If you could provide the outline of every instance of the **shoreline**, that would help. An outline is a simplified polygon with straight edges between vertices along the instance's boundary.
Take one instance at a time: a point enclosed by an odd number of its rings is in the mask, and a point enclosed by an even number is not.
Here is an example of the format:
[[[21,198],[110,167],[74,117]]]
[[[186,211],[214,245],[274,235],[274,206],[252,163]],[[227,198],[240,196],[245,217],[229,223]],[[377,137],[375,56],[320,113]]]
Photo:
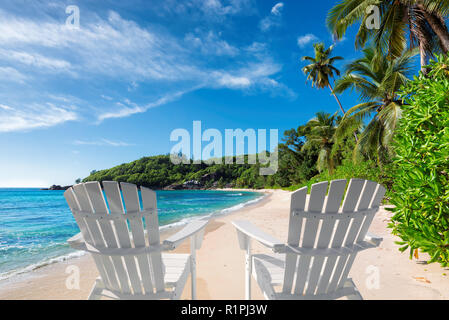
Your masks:
[[[198,300],[237,300],[244,299],[245,285],[245,253],[239,248],[236,231],[231,222],[235,220],[247,220],[279,240],[286,241],[288,227],[290,200],[290,192],[281,190],[268,190],[269,195],[258,202],[225,215],[213,217],[207,227],[201,249],[197,251],[197,284]],[[449,270],[437,264],[427,265],[429,257],[421,252],[418,259],[410,260],[408,253],[400,253],[394,242],[398,240],[387,227],[392,215],[382,206],[374,219],[369,231],[384,238],[379,248],[365,250],[358,255],[350,272],[350,276],[356,284],[364,299],[370,300],[449,299],[449,277],[445,275]],[[82,257],[59,263],[36,270],[31,278],[0,286],[0,299],[59,299],[63,300],[86,299],[98,273],[90,254]],[[66,283],[74,269],[78,268],[80,277],[79,288],[68,289]],[[252,285],[253,299],[264,299],[262,294],[253,278]],[[253,252],[271,254],[269,250],[253,241]],[[188,253],[190,249],[188,240],[172,253]],[[190,299],[190,278],[182,295],[182,299]],[[167,237],[170,232],[164,232],[161,238]]]
[[[217,217],[231,214],[243,208],[254,205],[265,199],[269,195],[269,191],[256,191],[252,189],[240,189],[236,190],[230,189],[216,189],[215,191],[231,191],[256,192],[262,194],[254,199],[234,205],[234,206],[215,211],[208,214],[195,217],[184,218],[180,220],[160,227],[160,234],[162,239],[166,238],[180,230],[192,221],[207,219],[211,220]],[[27,281],[28,277],[33,278],[34,273],[51,266],[77,259],[82,259],[87,253],[80,251],[74,251],[66,254],[41,261],[20,269],[12,271],[6,276],[4,278],[0,278],[0,297],[2,289],[12,283],[23,281]]]

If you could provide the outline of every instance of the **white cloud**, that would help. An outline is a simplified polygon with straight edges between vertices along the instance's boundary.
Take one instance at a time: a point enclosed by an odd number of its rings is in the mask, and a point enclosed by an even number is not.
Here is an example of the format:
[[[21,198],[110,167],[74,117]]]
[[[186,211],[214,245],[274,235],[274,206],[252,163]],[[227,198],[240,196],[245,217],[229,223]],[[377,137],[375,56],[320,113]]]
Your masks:
[[[14,68],[10,67],[0,67],[0,81],[4,81],[8,82],[12,81],[18,83],[24,83],[25,81],[28,77],[19,71]]]
[[[13,108],[9,106],[0,104],[0,109],[7,110],[13,110]]]
[[[30,53],[12,50],[0,49],[0,59],[10,61],[17,62],[24,65],[29,66],[51,70],[67,71],[71,68],[71,64],[68,62],[63,60],[57,59],[48,58],[39,54],[35,53]]]
[[[281,21],[282,11],[284,6],[285,5],[281,2],[273,6],[269,15],[260,21],[259,26],[260,30],[265,32],[271,29],[272,27],[281,25]]]
[[[253,0],[184,0],[180,1],[172,0],[163,0],[153,6],[157,9],[157,13],[162,16],[166,13],[170,13],[193,19],[215,21],[224,19],[226,17],[240,14],[245,15],[253,14],[255,11],[253,7]]]
[[[246,77],[240,76],[233,76],[228,74],[224,74],[219,80],[219,84],[224,87],[231,88],[243,88],[247,87],[251,85],[251,80]]]
[[[41,105],[56,99],[57,103],[82,105],[81,111],[63,108],[42,112],[44,119],[33,121],[23,113],[9,116],[13,124],[8,125],[6,121],[0,120],[3,131],[46,127],[71,120],[94,118],[97,123],[109,119],[127,117],[173,101],[192,91],[202,88],[228,88],[234,90],[286,91],[286,86],[266,86],[275,75],[281,71],[282,66],[273,61],[265,44],[257,42],[239,47],[223,39],[221,33],[211,30],[196,29],[183,35],[174,36],[161,26],[142,27],[133,21],[123,19],[118,13],[110,11],[106,19],[96,16],[84,19],[81,28],[77,30],[68,29],[59,21],[48,17],[43,21],[14,16],[0,9],[0,62],[7,63],[12,67],[0,67],[0,79],[28,85],[29,90],[36,91],[27,95],[29,101],[22,97],[21,88],[16,88],[16,98],[9,92],[7,104],[20,106]],[[82,91],[101,81],[115,81],[117,86],[130,90],[131,97],[150,85],[153,89],[147,99],[151,102],[137,105],[115,94],[113,99],[104,92],[99,101],[91,103],[65,95],[41,93],[39,87],[51,88],[52,75],[60,72],[64,72],[68,77],[76,80]],[[238,0],[220,1],[216,0],[202,1],[189,1],[204,11],[219,13],[223,15],[240,13],[250,1]],[[277,18],[282,6],[273,6],[271,17]],[[60,121],[50,115],[60,113]],[[24,75],[22,68],[33,71]],[[19,107],[25,111],[28,107]]]
[[[281,2],[273,6],[272,10],[271,11],[272,14],[276,15],[280,15],[282,10],[284,6],[285,5]]]
[[[121,102],[117,103],[118,109],[114,111],[110,111],[105,113],[100,114],[98,117],[98,123],[99,123],[107,119],[121,118],[130,116],[136,114],[145,112],[150,109],[163,105],[170,102],[174,101],[190,91],[196,90],[198,88],[194,88],[186,91],[180,91],[175,93],[169,94],[156,100],[156,101],[150,103],[144,106],[140,106],[126,99],[123,103]]]
[[[102,138],[102,139],[95,141],[89,141],[77,140],[72,143],[75,145],[81,145],[100,146],[105,146],[118,147],[122,147],[133,146],[133,144],[131,144],[119,141],[114,141]]]
[[[315,41],[319,40],[318,37],[313,34],[308,34],[298,37],[297,41],[297,45],[301,48],[303,48],[310,43]]]
[[[16,108],[2,105],[0,109],[0,132],[7,132],[20,131],[54,126],[69,121],[77,120],[78,116],[72,109],[72,107],[61,107],[50,104],[44,105],[33,105],[24,107]]]
[[[215,32],[211,31],[205,34],[197,34],[201,31],[197,30],[196,34],[192,33],[187,33],[184,40],[195,48],[200,50],[202,54],[206,55],[227,56],[235,56],[239,53],[238,49],[219,37]]]

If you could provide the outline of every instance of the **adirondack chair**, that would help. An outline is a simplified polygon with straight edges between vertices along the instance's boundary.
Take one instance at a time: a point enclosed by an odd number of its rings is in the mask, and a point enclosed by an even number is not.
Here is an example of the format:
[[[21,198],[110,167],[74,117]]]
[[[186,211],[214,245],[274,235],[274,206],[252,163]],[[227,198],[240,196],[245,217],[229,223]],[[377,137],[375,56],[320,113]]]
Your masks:
[[[192,299],[196,299],[196,262],[195,251],[201,247],[204,231],[207,221],[201,221],[193,222],[177,233],[161,243],[160,238],[156,198],[156,194],[151,189],[140,187],[142,201],[140,205],[138,190],[134,184],[120,183],[121,193],[118,182],[103,182],[104,195],[99,182],[90,182],[75,185],[63,193],[81,232],[67,241],[71,247],[78,250],[83,250],[91,253],[100,275],[97,279],[89,295],[89,299],[99,299],[104,296],[114,299],[180,299],[189,274],[191,274],[191,289]],[[169,254],[161,252],[174,250],[180,243],[190,238],[191,254]]]
[[[379,246],[383,239],[367,233],[373,219],[379,208],[380,203],[385,193],[385,188],[375,182],[356,179],[351,179],[341,209],[340,205],[344,195],[347,182],[346,180],[331,181],[327,197],[328,182],[313,184],[309,198],[307,194],[307,186],[291,194],[291,203],[289,221],[288,240],[286,244],[265,233],[247,221],[237,221],[233,223],[237,230],[240,248],[246,251],[246,299],[251,299],[251,274],[254,276],[266,299],[295,300],[320,300],[337,299],[345,296],[349,299],[363,299],[352,280],[347,277],[358,252]],[[271,249],[275,254],[252,254],[251,247],[252,238]]]

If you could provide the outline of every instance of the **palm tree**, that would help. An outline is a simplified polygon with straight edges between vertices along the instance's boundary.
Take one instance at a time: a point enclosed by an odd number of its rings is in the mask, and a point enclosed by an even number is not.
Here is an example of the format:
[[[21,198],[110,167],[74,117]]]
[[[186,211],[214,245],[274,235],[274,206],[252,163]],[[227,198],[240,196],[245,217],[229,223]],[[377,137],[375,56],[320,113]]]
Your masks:
[[[340,93],[349,89],[357,91],[360,96],[361,103],[351,108],[343,118],[336,132],[337,137],[347,134],[346,130],[352,130],[352,124],[356,121],[362,121],[367,118],[373,117],[360,136],[355,149],[354,156],[362,155],[368,158],[376,158],[381,165],[390,151],[388,147],[401,114],[401,108],[402,103],[397,94],[400,87],[406,83],[413,70],[413,58],[417,53],[416,49],[408,51],[400,57],[393,60],[388,59],[373,46],[363,50],[364,56],[349,64],[346,68],[345,74],[336,83],[335,92]]]
[[[328,87],[335,98],[338,104],[343,115],[346,113],[338,97],[335,93],[333,88],[330,82],[330,78],[334,78],[334,73],[338,76],[340,76],[340,71],[332,65],[336,60],[343,60],[343,57],[338,56],[332,57],[331,56],[334,46],[331,46],[327,49],[325,49],[325,45],[322,43],[315,43],[314,46],[315,53],[315,57],[305,56],[301,60],[306,60],[312,63],[302,68],[303,73],[307,75],[307,81],[312,79],[312,87],[315,86],[319,89],[324,89],[322,88]],[[353,133],[356,143],[358,140],[357,133],[355,132]]]
[[[307,75],[307,81],[312,79],[312,87],[315,86],[319,89],[322,89],[326,87],[330,89],[332,94],[335,98],[343,114],[345,114],[345,111],[330,82],[330,78],[333,78],[335,73],[338,76],[340,76],[340,71],[332,65],[336,60],[343,60],[343,58],[339,56],[331,57],[334,46],[330,46],[327,50],[322,42],[314,44],[315,57],[305,56],[301,60],[306,60],[312,63],[306,66],[301,70]]]
[[[420,47],[421,59],[421,64],[423,68],[434,52],[441,50],[445,53],[449,52],[449,31],[443,18],[449,14],[449,1],[445,0],[343,0],[332,8],[327,17],[327,25],[337,38],[341,39],[349,27],[358,22],[362,22],[356,37],[356,48],[363,48],[371,38],[373,39],[377,47],[382,50],[392,59],[399,58],[409,44],[409,48]],[[376,30],[369,30],[366,26],[366,22],[372,13],[368,10],[371,5],[377,5],[381,15],[380,28]]]
[[[304,150],[310,148],[314,145],[319,145],[320,150],[317,162],[317,168],[320,173],[326,169],[332,174],[336,164],[336,159],[332,156],[332,151],[334,142],[334,138],[337,127],[336,123],[337,121],[337,113],[333,115],[322,112],[316,113],[316,117],[309,121],[306,126],[307,130],[306,137],[306,141],[302,149]]]

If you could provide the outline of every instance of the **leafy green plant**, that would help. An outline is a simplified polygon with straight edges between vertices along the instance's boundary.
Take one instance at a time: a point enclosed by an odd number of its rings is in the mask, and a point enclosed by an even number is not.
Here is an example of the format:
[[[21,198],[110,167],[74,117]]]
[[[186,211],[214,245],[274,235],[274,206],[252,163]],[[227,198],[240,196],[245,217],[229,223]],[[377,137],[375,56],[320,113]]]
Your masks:
[[[431,258],[428,263],[438,262],[445,267],[449,266],[449,57],[440,56],[437,61],[432,61],[428,67],[431,71],[426,77],[422,75],[407,84],[403,89],[401,96],[405,102],[402,108],[402,117],[394,139],[394,149],[396,153],[396,169],[391,201],[396,207],[390,210],[395,213],[390,226],[394,234],[403,240],[397,243],[402,246],[399,251],[410,249],[411,258],[418,249],[429,254]]]

